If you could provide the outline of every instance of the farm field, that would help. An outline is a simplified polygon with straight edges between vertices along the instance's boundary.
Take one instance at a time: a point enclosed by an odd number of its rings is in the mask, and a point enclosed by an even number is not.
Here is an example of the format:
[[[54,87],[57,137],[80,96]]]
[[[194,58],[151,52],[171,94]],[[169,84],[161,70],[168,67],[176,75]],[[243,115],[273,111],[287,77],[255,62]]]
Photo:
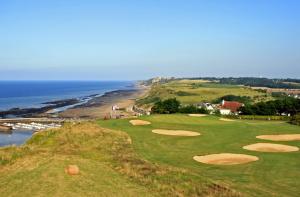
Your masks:
[[[236,85],[232,85],[220,84],[215,82],[200,80],[177,80],[162,84],[157,84],[153,85],[148,95],[144,98],[138,101],[139,105],[149,106],[159,99],[176,98],[183,104],[193,104],[201,102],[211,102],[221,97],[229,94],[239,96],[249,96],[255,102],[272,100],[273,99],[271,95],[260,91],[254,90],[248,87]]]
[[[300,141],[274,142],[255,138],[259,135],[278,134],[293,134],[300,133],[299,127],[280,121],[254,121],[250,120],[224,121],[220,121],[218,117],[214,116],[198,117],[192,117],[185,115],[153,115],[140,118],[151,123],[150,125],[138,126],[131,125],[127,119],[121,120],[99,121],[100,126],[116,130],[122,130],[129,134],[132,139],[134,149],[140,157],[157,164],[170,166],[185,170],[190,173],[226,186],[239,192],[244,196],[299,196],[300,190],[300,162],[299,151],[293,152],[261,152],[246,150],[241,147],[257,143],[273,143],[300,147]],[[258,157],[259,160],[244,164],[234,165],[213,165],[196,162],[193,157],[199,155],[217,154],[218,153],[229,153],[244,154]],[[190,137],[162,135],[151,132],[155,129],[176,130],[186,130],[198,132],[202,135]]]

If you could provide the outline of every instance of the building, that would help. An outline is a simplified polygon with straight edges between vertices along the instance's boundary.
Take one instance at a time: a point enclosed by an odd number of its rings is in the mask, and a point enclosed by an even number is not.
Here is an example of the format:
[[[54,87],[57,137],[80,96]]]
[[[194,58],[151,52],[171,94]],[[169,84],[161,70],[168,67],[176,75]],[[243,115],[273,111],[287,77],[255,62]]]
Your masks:
[[[240,112],[238,111],[240,107],[244,106],[244,104],[239,102],[233,101],[227,101],[223,100],[221,104],[220,111],[221,114],[223,115],[236,114],[236,115]],[[228,112],[229,111],[231,112]]]
[[[230,115],[231,114],[231,110],[229,109],[222,109],[222,108],[219,110],[221,115]]]
[[[213,104],[205,102],[206,103],[201,103],[197,104],[198,109],[199,108],[203,108],[210,112],[210,114],[214,113],[216,108]]]
[[[203,103],[203,107],[207,110],[210,111],[214,111],[214,106],[213,108],[212,104],[208,103]]]

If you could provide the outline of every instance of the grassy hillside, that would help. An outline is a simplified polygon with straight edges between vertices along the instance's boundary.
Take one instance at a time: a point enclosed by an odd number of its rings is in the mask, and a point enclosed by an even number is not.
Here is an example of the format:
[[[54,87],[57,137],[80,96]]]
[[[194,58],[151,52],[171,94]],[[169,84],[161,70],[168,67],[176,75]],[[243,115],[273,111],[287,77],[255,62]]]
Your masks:
[[[188,170],[167,165],[166,164],[160,165],[142,159],[133,151],[131,138],[124,132],[101,128],[97,125],[93,123],[83,123],[74,125],[67,125],[60,129],[50,130],[36,134],[23,147],[0,148],[0,196],[95,196],[237,196],[237,193],[202,176],[201,174],[193,173]],[[70,176],[64,172],[65,167],[71,164],[76,164],[80,169],[80,175]],[[106,122],[110,124],[114,124],[114,122]],[[124,120],[119,123],[124,124]]]
[[[138,101],[139,105],[149,106],[159,99],[176,98],[185,104],[190,104],[202,102],[210,102],[223,96],[230,94],[240,96],[247,96],[251,97],[254,102],[269,100],[273,98],[268,94],[254,90],[250,88],[242,86],[221,84],[208,81],[200,80],[176,80],[163,84],[157,84],[153,85],[148,95],[144,98]]]
[[[100,121],[99,124],[104,127],[125,131],[132,137],[134,149],[138,152],[140,157],[160,165],[167,165],[179,168],[185,169],[191,173],[199,175],[204,178],[229,187],[234,189],[246,196],[294,196],[298,196],[300,192],[300,169],[299,171],[300,161],[299,152],[287,153],[264,153],[245,150],[242,147],[249,144],[268,141],[256,139],[255,136],[265,134],[274,134],[299,133],[299,126],[291,125],[285,122],[240,120],[233,122],[228,122],[220,121],[218,117],[213,116],[203,117],[190,117],[186,115],[154,115],[141,118],[150,122],[153,124],[146,126],[133,126],[129,124],[128,120],[122,120]],[[224,153],[222,152],[247,154],[259,157],[259,161],[247,164],[232,166],[217,166],[198,163],[193,160],[193,156],[220,153]],[[151,130],[156,128],[169,129],[180,129],[200,132],[203,135],[196,137],[165,136],[152,133]],[[300,147],[300,142],[282,142],[281,144],[293,145]]]

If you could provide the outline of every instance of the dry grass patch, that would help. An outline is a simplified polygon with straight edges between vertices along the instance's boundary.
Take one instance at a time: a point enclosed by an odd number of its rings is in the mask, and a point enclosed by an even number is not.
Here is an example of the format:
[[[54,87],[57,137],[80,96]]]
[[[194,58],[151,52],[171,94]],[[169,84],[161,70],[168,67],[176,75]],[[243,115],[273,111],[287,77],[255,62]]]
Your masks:
[[[200,133],[192,131],[180,130],[170,130],[160,129],[156,129],[151,131],[154,133],[164,135],[179,136],[197,136],[201,135]]]
[[[207,164],[220,165],[232,165],[243,164],[259,160],[259,158],[255,156],[248,155],[242,154],[225,153],[221,153],[219,154],[215,154],[200,156],[194,156],[193,158],[195,161]]]
[[[137,126],[148,125],[152,124],[148,121],[140,120],[131,120],[129,121],[132,125]]]
[[[282,134],[280,135],[262,135],[256,136],[256,138],[261,139],[275,141],[299,141],[300,139],[300,134]]]
[[[224,118],[220,118],[219,120],[229,122],[233,122],[237,120],[235,120]]]
[[[206,114],[188,114],[188,116],[195,117],[204,117],[208,115]]]
[[[243,147],[243,149],[254,151],[263,152],[294,152],[299,150],[299,148],[295,146],[284,145],[280,144],[266,143],[258,143],[249,145]]]

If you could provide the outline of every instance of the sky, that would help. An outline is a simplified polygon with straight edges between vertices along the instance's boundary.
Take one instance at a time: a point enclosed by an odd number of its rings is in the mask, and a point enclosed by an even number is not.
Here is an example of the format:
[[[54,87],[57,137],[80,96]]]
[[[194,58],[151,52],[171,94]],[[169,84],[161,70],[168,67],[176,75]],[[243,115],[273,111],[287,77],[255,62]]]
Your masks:
[[[0,0],[0,80],[128,80],[145,79],[157,76],[194,77],[213,76],[219,77],[238,76],[248,76],[282,78],[300,78],[300,1],[296,0],[140,0],[6,0]]]

